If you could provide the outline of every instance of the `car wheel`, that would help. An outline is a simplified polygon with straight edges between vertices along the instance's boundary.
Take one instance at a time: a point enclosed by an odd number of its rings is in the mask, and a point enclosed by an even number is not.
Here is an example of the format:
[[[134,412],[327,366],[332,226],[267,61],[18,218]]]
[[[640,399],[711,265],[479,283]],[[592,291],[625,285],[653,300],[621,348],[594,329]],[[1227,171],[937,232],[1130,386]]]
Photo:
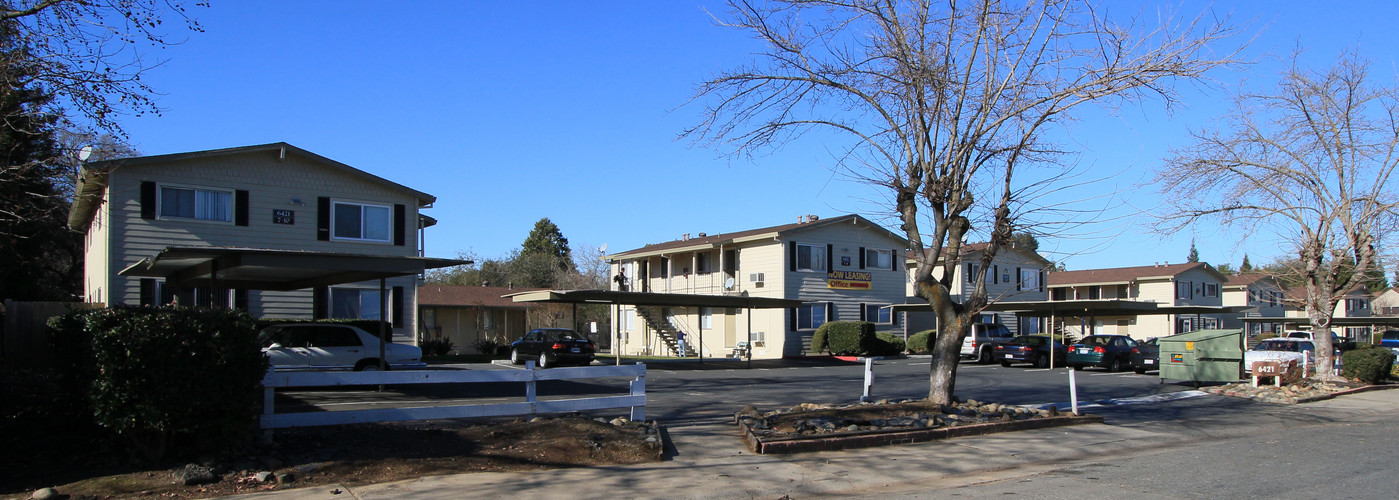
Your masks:
[[[379,371],[379,363],[377,359],[365,359],[357,363],[355,367],[355,371]]]
[[[1084,367],[1082,366],[1084,365],[1072,365],[1072,368],[1076,371],[1082,371]]]
[[[512,349],[510,353],[510,360],[511,364],[518,365],[523,364],[524,361],[520,355],[519,351],[516,349]]]
[[[541,369],[550,368],[554,366],[550,361],[546,353],[541,353],[538,360],[538,367]]]
[[[1120,358],[1114,358],[1110,363],[1106,369],[1110,372],[1119,372],[1123,370],[1122,361]]]
[[[1009,367],[1011,366],[1011,362],[1007,361],[1003,361],[1000,363],[1002,367]]]
[[[991,361],[992,354],[989,349],[982,349],[978,359],[978,363],[983,364],[989,364]]]
[[[1139,367],[1134,369],[1135,374],[1145,374],[1147,370],[1144,368]]]
[[[1034,361],[1034,366],[1037,368],[1047,368],[1049,364],[1049,360],[1047,355],[1043,354],[1039,354]]]

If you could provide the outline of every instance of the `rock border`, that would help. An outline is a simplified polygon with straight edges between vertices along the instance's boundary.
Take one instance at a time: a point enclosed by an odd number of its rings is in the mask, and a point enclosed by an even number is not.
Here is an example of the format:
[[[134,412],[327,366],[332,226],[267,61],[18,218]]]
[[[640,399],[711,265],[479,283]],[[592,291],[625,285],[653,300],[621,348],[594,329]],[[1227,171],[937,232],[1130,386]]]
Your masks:
[[[757,454],[786,454],[819,451],[830,451],[914,443],[958,437],[1085,424],[1103,423],[1103,417],[1094,415],[1043,417],[1005,422],[997,422],[908,430],[904,429],[837,433],[808,436],[763,439],[755,434],[751,427],[751,419],[742,417],[736,419],[744,442],[750,451]]]

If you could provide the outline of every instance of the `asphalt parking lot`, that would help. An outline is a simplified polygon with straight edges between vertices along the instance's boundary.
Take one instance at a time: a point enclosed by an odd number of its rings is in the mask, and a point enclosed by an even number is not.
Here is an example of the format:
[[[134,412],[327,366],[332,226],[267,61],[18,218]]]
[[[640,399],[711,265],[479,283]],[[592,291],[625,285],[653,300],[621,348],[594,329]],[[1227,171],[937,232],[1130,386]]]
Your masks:
[[[847,404],[857,402],[863,392],[865,364],[816,359],[754,362],[751,369],[743,362],[710,359],[705,361],[664,361],[647,364],[647,417],[672,424],[721,422],[749,403],[764,411],[805,403]],[[516,402],[524,400],[523,383],[488,383],[386,387],[383,392],[369,388],[342,388],[278,392],[277,412],[350,410],[357,409]],[[955,393],[959,398],[1022,405],[1055,405],[1067,410],[1070,399],[1068,368],[1038,369],[1017,365],[1006,367],[965,362],[959,366]],[[1112,412],[1134,405],[1187,400],[1198,394],[1193,384],[1182,381],[1163,381],[1153,372],[1143,375],[1127,372],[1110,373],[1096,368],[1075,372],[1080,405],[1097,413]],[[927,396],[929,363],[927,356],[876,361],[871,397],[875,399],[915,399]],[[540,399],[626,393],[628,379],[599,379],[584,381],[539,382],[538,391]],[[437,369],[512,370],[520,367],[492,365],[452,365]]]

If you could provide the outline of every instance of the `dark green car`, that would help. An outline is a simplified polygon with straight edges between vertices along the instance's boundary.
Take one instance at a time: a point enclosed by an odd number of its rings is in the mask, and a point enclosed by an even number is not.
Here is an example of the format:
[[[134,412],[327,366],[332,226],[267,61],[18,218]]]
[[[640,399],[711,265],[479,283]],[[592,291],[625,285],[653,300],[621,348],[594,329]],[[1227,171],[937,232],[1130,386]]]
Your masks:
[[[1130,361],[1131,349],[1137,345],[1136,341],[1125,335],[1092,335],[1069,347],[1066,363],[1077,371],[1089,366],[1106,368],[1110,372],[1122,371],[1131,366]]]

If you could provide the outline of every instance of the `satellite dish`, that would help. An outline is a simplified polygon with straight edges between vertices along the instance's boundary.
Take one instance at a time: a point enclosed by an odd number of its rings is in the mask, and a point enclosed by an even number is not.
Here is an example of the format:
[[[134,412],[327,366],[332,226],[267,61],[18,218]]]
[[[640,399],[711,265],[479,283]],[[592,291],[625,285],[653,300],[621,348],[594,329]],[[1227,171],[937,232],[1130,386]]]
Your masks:
[[[605,243],[601,245],[598,247],[600,253],[605,253],[608,247],[609,246]]]
[[[94,150],[94,148],[90,145],[81,148],[78,152],[77,158],[81,161],[87,161],[91,156]]]
[[[732,290],[734,286],[735,282],[734,277],[729,277],[725,279],[723,286],[725,290]]]

